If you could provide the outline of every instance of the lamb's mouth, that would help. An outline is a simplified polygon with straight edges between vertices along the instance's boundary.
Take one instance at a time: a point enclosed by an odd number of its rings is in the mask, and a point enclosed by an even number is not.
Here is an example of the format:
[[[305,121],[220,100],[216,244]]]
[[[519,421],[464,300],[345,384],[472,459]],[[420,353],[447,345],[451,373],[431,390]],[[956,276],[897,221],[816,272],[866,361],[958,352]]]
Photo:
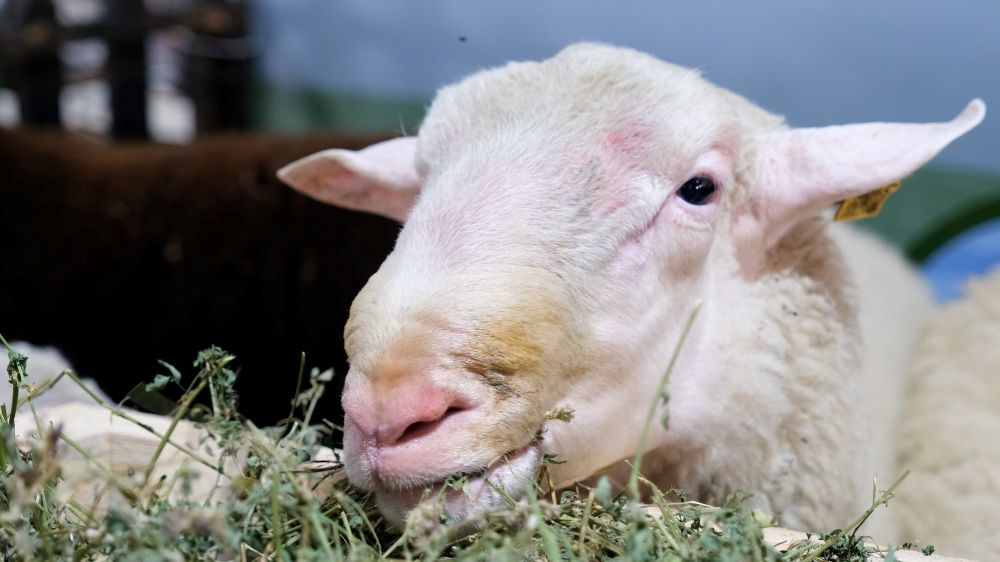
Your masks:
[[[387,517],[397,523],[401,523],[406,514],[422,501],[441,501],[448,515],[457,520],[503,505],[510,498],[519,498],[527,485],[534,480],[542,456],[538,443],[533,443],[507,453],[488,465],[477,470],[454,473],[420,486],[396,490],[381,490],[377,492],[378,502]]]

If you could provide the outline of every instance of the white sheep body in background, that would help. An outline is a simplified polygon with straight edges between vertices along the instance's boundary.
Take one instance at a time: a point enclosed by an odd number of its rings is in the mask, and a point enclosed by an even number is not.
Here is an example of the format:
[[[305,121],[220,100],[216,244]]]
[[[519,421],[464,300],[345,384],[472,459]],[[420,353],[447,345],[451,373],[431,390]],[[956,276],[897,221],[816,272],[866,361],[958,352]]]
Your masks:
[[[907,388],[898,446],[900,467],[911,469],[912,473],[892,504],[894,512],[900,515],[903,538],[919,540],[937,547],[938,552],[980,560],[995,560],[1000,552],[997,506],[1000,501],[1000,268],[986,275],[970,281],[963,298],[935,312],[926,324],[917,345]]]
[[[53,347],[32,345],[26,342],[15,341],[10,343],[12,347],[27,358],[26,371],[27,378],[25,382],[31,388],[36,388],[48,381],[57,381],[49,388],[32,400],[36,407],[49,407],[74,402],[92,403],[95,401],[78,384],[67,376],[59,377],[63,372],[72,369],[71,365],[59,350]],[[9,361],[7,350],[0,345],[0,402],[11,408],[12,390],[7,373]],[[93,392],[106,401],[111,402],[92,379],[81,380]],[[24,392],[19,392],[19,410],[26,408],[26,397]]]
[[[357,152],[329,150],[291,164],[280,173],[287,183],[322,201],[405,220],[396,248],[354,302],[344,338],[351,363],[344,394],[346,467],[354,483],[377,491],[382,511],[398,522],[420,500],[422,488],[461,473],[474,473],[467,491],[445,493],[445,507],[458,518],[504,502],[496,486],[515,493],[534,477],[545,452],[566,462],[548,468],[559,486],[605,472],[622,480],[623,462],[635,453],[645,416],[683,326],[697,303],[704,303],[669,384],[669,426],[653,426],[642,471],[660,486],[679,486],[701,501],[718,501],[736,489],[754,493],[751,502],[778,516],[784,525],[816,530],[844,525],[871,500],[871,477],[877,472],[884,487],[894,478],[891,453],[906,358],[929,302],[926,291],[901,260],[871,238],[846,231],[835,236],[848,251],[846,265],[820,212],[837,202],[871,192],[905,177],[982,119],[985,107],[977,100],[952,122],[931,124],[868,124],[789,130],[780,119],[687,70],[633,51],[598,45],[577,45],[541,63],[517,63],[479,73],[440,91],[416,138],[397,139]],[[577,413],[571,423],[546,419],[546,412],[564,406]],[[872,389],[893,393],[864,408],[865,394]],[[854,262],[861,283],[859,299],[851,281]],[[870,339],[865,354],[859,331]]]
[[[869,434],[863,450],[870,454],[870,475],[865,485],[870,496],[873,485],[883,490],[909,467],[897,464],[901,412],[906,406],[906,382],[920,329],[932,313],[933,303],[930,291],[922,277],[908,265],[897,250],[874,236],[848,225],[834,224],[828,229],[846,258],[854,278],[858,320],[863,345],[862,408],[856,408],[851,415],[866,416]],[[906,539],[899,535],[898,509],[876,511],[864,529],[883,542],[895,542]]]

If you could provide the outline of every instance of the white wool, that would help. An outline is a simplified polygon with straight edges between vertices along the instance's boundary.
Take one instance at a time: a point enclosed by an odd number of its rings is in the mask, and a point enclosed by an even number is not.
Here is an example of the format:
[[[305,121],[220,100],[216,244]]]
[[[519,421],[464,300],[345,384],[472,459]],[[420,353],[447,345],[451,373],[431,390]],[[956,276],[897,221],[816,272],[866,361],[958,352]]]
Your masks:
[[[939,553],[979,560],[994,560],[1000,550],[997,509],[1000,504],[1000,334],[1000,268],[968,284],[965,297],[936,312],[920,337],[907,390],[898,447],[900,468],[912,471],[892,505],[902,519],[901,538],[934,545]]]
[[[863,400],[869,427],[868,447],[872,457],[868,479],[862,482],[862,497],[872,492],[873,485],[882,491],[895,481],[905,469],[897,464],[900,417],[906,403],[906,377],[920,330],[932,313],[933,304],[930,290],[920,275],[906,262],[898,251],[874,235],[848,225],[836,224],[829,229],[845,256],[856,283],[860,326],[864,348],[863,365]],[[865,530],[883,542],[897,541],[899,537],[896,523],[903,508],[894,504],[891,510],[880,509],[870,518]]]

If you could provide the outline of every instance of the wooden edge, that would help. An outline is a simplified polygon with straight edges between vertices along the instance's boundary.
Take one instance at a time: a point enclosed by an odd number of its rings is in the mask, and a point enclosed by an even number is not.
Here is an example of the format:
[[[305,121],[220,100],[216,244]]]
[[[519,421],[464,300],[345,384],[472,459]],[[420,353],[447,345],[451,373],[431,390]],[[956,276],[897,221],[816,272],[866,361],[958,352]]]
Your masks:
[[[764,529],[764,541],[774,547],[780,549],[787,548],[794,544],[806,541],[813,542],[819,542],[815,534],[810,536],[803,532],[779,527],[769,527]],[[898,562],[973,562],[966,559],[948,557],[934,554],[925,556],[921,551],[911,550],[895,550],[894,554]],[[866,543],[876,550],[868,559],[873,562],[885,560],[886,548],[872,543]]]
[[[816,533],[809,534],[791,529],[779,527],[765,527],[763,531],[765,542],[778,550],[784,550],[797,543],[805,542],[820,543]],[[969,559],[950,557],[934,554],[925,556],[922,552],[915,550],[902,550],[896,549],[894,553],[896,560],[900,562],[976,562]],[[869,558],[869,562],[883,562],[887,551],[886,547],[870,542],[865,543],[875,550]],[[649,515],[658,516],[663,512],[655,505],[649,505],[644,508]]]

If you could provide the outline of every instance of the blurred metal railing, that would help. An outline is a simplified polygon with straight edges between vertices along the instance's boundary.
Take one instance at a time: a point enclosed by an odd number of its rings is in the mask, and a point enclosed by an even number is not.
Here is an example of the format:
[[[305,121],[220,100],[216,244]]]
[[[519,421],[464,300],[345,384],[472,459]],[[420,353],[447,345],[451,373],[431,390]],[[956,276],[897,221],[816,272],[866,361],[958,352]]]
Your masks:
[[[184,69],[183,91],[192,98],[196,116],[196,128],[199,133],[223,129],[244,129],[249,126],[251,89],[256,51],[250,33],[248,0],[190,0],[179,7],[174,2],[162,11],[150,10],[142,0],[102,0],[100,14],[95,20],[83,23],[61,23],[54,0],[8,0],[0,5],[0,83],[14,90],[19,98],[22,124],[42,126],[61,126],[59,95],[62,88],[70,78],[59,55],[60,49],[70,42],[85,39],[100,39],[106,43],[108,54],[104,67],[97,75],[107,80],[110,86],[111,136],[118,138],[144,139],[149,137],[147,118],[149,67],[146,38],[158,29],[179,28],[184,31],[184,44],[181,49]]]

